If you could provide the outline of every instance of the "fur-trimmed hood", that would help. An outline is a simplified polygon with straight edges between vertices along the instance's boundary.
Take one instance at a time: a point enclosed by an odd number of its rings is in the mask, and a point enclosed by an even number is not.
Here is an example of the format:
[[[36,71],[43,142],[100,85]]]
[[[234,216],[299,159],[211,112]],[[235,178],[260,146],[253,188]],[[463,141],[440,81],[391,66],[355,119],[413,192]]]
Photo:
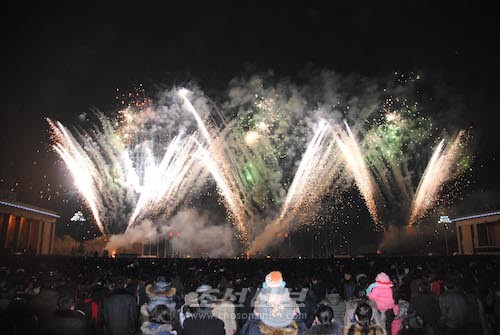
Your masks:
[[[345,335],[386,335],[385,329],[382,327],[378,325],[372,325],[367,328],[363,328],[363,327],[357,324],[355,324],[345,328],[344,329],[343,331]]]
[[[170,324],[158,324],[147,321],[142,324],[141,329],[142,334],[147,335],[152,335],[160,333],[166,333],[168,332],[172,334],[172,335],[176,335],[177,333],[172,327]]]
[[[259,325],[260,332],[264,335],[297,335],[298,333],[298,326],[296,322],[297,321],[292,321],[292,322],[288,327],[284,328],[276,328],[270,327],[261,322]]]
[[[155,292],[153,289],[153,288],[152,284],[148,284],[150,285],[147,285],[145,291],[148,296],[153,297],[157,297],[161,296],[168,297],[173,297],[176,293],[176,288],[173,287],[167,291],[163,292]]]

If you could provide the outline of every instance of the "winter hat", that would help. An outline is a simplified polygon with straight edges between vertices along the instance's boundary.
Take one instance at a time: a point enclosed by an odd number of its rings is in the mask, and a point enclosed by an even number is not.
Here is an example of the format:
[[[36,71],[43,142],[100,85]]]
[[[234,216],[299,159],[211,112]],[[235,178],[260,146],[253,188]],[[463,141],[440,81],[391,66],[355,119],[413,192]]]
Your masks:
[[[203,284],[196,289],[196,293],[198,294],[197,300],[198,306],[199,307],[206,309],[211,309],[211,307],[214,301],[216,301],[216,297],[211,294],[215,293],[210,285],[204,284]]]
[[[198,293],[194,292],[189,292],[191,293],[186,294],[184,298],[185,304],[186,306],[193,307],[197,307],[198,305]]]
[[[376,276],[376,279],[377,287],[393,287],[393,284],[389,277],[386,273],[382,272]]]
[[[274,328],[283,328],[289,326],[292,322],[297,309],[298,308],[291,298],[287,289],[280,288],[272,291],[274,293],[266,294],[261,293],[257,299],[254,312],[265,325]]]
[[[164,296],[171,297],[176,294],[176,289],[172,287],[171,282],[171,281],[162,276],[160,276],[150,285],[148,285],[146,289],[146,293],[151,296],[155,296],[160,295]]]
[[[213,289],[210,285],[204,284],[200,286],[196,289],[196,290],[197,293],[201,294],[211,291]]]
[[[283,280],[283,278],[281,272],[277,271],[273,271],[268,274],[267,274],[265,278],[265,282],[263,286],[265,288],[276,288],[285,287],[285,283],[286,284]]]

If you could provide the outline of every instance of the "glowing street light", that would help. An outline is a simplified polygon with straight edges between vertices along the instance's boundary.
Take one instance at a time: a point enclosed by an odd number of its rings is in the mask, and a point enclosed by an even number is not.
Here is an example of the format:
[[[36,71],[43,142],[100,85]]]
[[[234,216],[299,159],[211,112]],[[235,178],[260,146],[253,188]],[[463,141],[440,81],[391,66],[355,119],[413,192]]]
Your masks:
[[[447,257],[449,255],[448,240],[448,231],[449,227],[448,225],[453,222],[452,221],[449,217],[450,216],[440,216],[438,223],[443,224],[444,224],[445,232],[445,237],[446,253]]]
[[[81,211],[77,211],[72,217],[70,220],[74,222],[85,222],[86,220],[82,212]]]

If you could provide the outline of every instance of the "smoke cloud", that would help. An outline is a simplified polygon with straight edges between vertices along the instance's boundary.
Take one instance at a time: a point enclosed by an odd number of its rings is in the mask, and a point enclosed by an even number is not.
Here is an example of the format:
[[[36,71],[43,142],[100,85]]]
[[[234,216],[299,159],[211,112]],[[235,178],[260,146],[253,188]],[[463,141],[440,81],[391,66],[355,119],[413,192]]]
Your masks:
[[[232,227],[226,224],[222,225],[214,224],[215,220],[213,214],[206,211],[199,211],[196,209],[188,209],[180,211],[170,219],[160,223],[149,220],[144,220],[140,223],[129,228],[125,233],[117,235],[112,235],[104,248],[108,250],[116,250],[119,252],[130,245],[136,243],[156,243],[159,238],[167,238],[171,231],[174,235],[171,241],[175,250],[187,256],[196,257],[227,257],[235,254],[235,250]],[[220,220],[225,223],[225,219]]]

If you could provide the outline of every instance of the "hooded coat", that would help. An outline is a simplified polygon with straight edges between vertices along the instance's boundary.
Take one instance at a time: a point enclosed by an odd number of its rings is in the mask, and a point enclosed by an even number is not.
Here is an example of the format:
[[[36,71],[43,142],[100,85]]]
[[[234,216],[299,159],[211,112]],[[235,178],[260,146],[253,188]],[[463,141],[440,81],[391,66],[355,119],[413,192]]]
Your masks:
[[[133,334],[136,329],[138,317],[138,309],[136,305],[136,297],[130,292],[125,289],[116,289],[104,299],[102,310],[102,318],[108,335],[118,335]]]
[[[332,308],[334,312],[334,319],[339,320],[343,321],[344,319],[345,314],[346,310],[346,303],[338,293],[333,293],[331,294],[327,294],[322,302],[326,304]]]
[[[342,327],[336,322],[333,322],[329,325],[316,325],[311,328],[307,331],[306,335],[342,335],[343,333]]]
[[[380,325],[384,322],[383,321],[379,312],[377,308],[377,306],[375,302],[371,300],[359,299],[354,299],[356,300],[351,300],[346,303],[346,312],[344,318],[344,326],[346,327],[351,324],[355,323],[354,314],[357,307],[358,303],[363,302],[365,302],[369,304],[372,308],[373,319],[375,323],[376,324]]]
[[[183,333],[186,335],[225,335],[224,325],[223,321],[215,317],[210,313],[204,313],[196,312],[190,317],[186,318],[183,324]]]
[[[288,327],[284,328],[275,328],[268,326],[261,322],[259,325],[259,329],[262,335],[299,335],[298,331],[299,331],[297,323],[293,320],[292,322]]]
[[[38,317],[40,322],[42,323],[47,320],[51,318],[54,312],[58,309],[57,304],[59,297],[59,293],[51,289],[42,289],[36,296],[32,298],[29,304],[33,311]]]
[[[376,302],[378,310],[382,312],[386,312],[385,311],[393,308],[394,307],[393,292],[391,287],[376,286],[368,296],[370,299]]]
[[[240,335],[283,335],[296,334],[301,335],[306,333],[307,328],[302,320],[294,320],[291,325],[287,328],[275,328],[269,327],[262,323],[261,320],[253,315],[251,315],[245,324],[240,331]],[[295,333],[293,332],[295,327],[297,328]]]
[[[345,327],[343,331],[345,335],[386,335],[384,328],[378,325],[372,325],[365,328],[357,324],[354,324],[349,327]]]
[[[224,326],[226,335],[232,335],[236,332],[237,328],[236,319],[235,308],[234,304],[229,301],[223,300],[225,301],[219,301],[214,304],[212,311],[212,315],[220,319],[224,322]]]
[[[451,290],[451,289],[439,296],[439,303],[441,314],[440,323],[445,326],[452,329],[456,329],[464,325],[467,317],[467,301],[465,295],[456,289]]]
[[[87,324],[85,318],[85,316],[82,312],[70,310],[56,310],[53,315],[40,329],[40,333],[44,335],[72,334],[79,335],[87,335]]]
[[[153,286],[151,285],[147,285],[145,291],[147,295],[148,301],[147,305],[147,309],[150,313],[157,305],[164,305],[168,307],[172,311],[176,309],[176,304],[173,297],[177,289],[173,288],[165,292],[160,293],[153,290]]]
[[[176,335],[177,333],[174,329],[173,331],[172,325],[168,324],[161,324],[148,321],[147,321],[142,324],[141,329],[142,335]]]

